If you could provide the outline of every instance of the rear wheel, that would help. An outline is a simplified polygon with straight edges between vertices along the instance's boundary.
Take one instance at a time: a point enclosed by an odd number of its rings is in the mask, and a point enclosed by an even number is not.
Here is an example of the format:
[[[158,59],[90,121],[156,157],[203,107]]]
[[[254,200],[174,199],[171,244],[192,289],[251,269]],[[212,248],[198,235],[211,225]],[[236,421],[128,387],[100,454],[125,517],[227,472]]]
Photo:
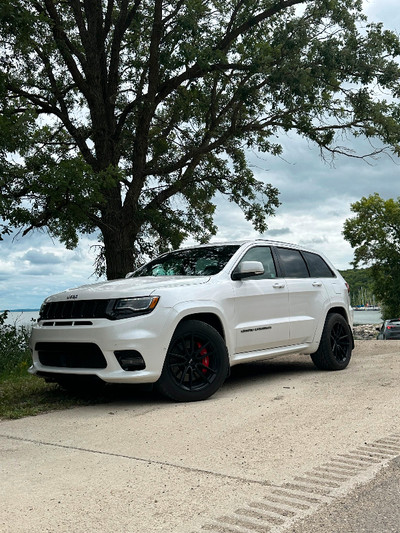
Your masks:
[[[346,320],[340,314],[334,313],[328,315],[324,326],[319,347],[315,353],[311,355],[312,360],[317,368],[325,370],[341,370],[347,367],[350,361],[353,344],[350,328]]]
[[[180,324],[174,334],[167,352],[161,377],[156,384],[156,389],[164,395],[175,401],[197,401],[207,399],[219,389],[227,377],[229,369],[229,362],[227,349],[224,341],[218,332],[212,327],[205,323],[195,320],[190,320]]]

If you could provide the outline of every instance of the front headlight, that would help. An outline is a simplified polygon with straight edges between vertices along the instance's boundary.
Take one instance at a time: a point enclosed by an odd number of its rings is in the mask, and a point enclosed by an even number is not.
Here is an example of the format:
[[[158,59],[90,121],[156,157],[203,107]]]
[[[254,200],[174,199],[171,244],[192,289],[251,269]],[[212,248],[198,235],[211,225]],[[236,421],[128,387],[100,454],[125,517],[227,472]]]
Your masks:
[[[124,298],[116,300],[113,308],[112,315],[113,319],[119,319],[128,318],[145,314],[152,312],[156,306],[159,300],[159,296],[147,296],[143,297]]]

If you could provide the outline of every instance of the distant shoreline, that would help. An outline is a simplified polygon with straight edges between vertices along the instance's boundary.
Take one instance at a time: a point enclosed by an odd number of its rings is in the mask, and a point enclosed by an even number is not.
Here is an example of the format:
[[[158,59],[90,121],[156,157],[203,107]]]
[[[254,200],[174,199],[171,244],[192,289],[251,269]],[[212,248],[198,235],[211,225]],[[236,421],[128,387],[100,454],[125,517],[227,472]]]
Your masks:
[[[24,309],[6,309],[0,310],[0,313],[9,312],[38,312],[40,311],[39,307],[38,309],[33,309],[28,308]]]

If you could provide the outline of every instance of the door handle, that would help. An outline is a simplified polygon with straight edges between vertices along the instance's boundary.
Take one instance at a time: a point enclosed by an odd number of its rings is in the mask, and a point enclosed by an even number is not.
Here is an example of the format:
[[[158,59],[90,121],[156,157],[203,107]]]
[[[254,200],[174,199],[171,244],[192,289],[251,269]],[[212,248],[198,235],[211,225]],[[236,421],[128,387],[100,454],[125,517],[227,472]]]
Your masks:
[[[284,288],[285,286],[285,284],[280,282],[277,282],[273,284],[273,288],[277,289]]]
[[[311,284],[315,287],[320,287],[322,286],[322,282],[316,281],[315,281]]]

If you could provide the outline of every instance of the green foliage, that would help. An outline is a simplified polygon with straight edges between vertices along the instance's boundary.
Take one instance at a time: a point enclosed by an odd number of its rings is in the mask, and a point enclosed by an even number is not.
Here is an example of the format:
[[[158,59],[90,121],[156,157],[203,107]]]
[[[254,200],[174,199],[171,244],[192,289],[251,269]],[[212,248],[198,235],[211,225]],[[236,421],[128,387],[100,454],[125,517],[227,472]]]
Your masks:
[[[400,134],[400,111],[394,99],[378,99],[377,94],[398,95],[399,66],[396,60],[400,50],[398,36],[364,20],[361,0],[258,0],[230,1],[170,0],[88,2],[44,0],[2,0],[0,10],[0,236],[12,228],[22,228],[24,234],[41,227],[70,247],[76,246],[80,234],[100,231],[105,248],[99,253],[99,270],[104,257],[108,278],[124,275],[141,256],[180,245],[189,236],[203,243],[218,231],[214,222],[215,196],[221,194],[239,206],[258,232],[263,232],[279,204],[278,191],[265,177],[255,179],[245,156],[250,147],[276,156],[282,152],[278,137],[292,130],[316,143],[324,153],[350,153],[338,144],[337,133],[346,130],[354,134],[380,138],[396,152]]]
[[[340,271],[341,274],[350,286],[350,294],[352,306],[357,306],[369,304],[370,305],[378,305],[374,292],[371,268],[354,268]]]
[[[373,282],[373,289],[376,296],[382,303],[382,314],[384,319],[400,316],[400,199],[392,199],[384,200],[376,193],[368,197],[364,197],[358,202],[352,204],[351,209],[356,216],[346,220],[343,233],[345,238],[355,250],[354,265],[364,264],[369,265]]]
[[[28,367],[31,363],[31,358],[28,345],[31,327],[27,326],[19,326],[15,324],[5,324],[8,315],[7,311],[0,313],[0,376],[15,374],[19,375],[26,372]]]

